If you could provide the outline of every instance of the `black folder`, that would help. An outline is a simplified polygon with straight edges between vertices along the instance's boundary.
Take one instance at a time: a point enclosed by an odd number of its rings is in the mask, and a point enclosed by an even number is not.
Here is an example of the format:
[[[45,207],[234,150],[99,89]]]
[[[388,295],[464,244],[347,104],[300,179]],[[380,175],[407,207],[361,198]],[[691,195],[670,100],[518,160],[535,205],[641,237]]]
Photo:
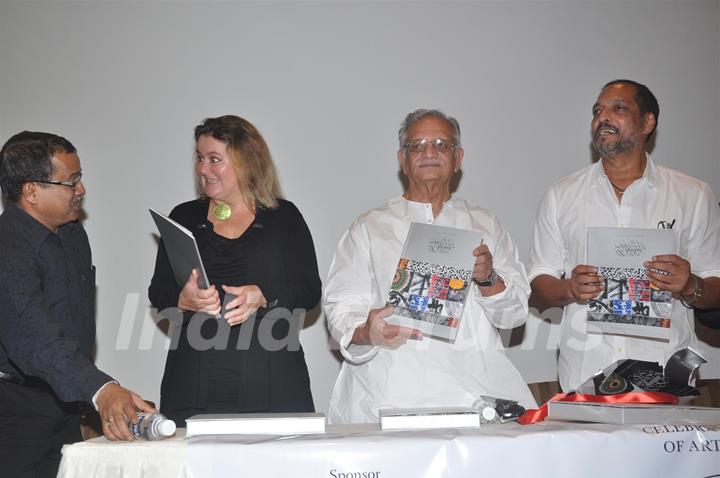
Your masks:
[[[172,269],[178,285],[183,288],[191,274],[193,269],[197,269],[199,275],[198,280],[198,287],[202,289],[209,289],[209,282],[198,250],[196,241],[192,233],[188,229],[164,215],[152,209],[149,209],[150,213],[153,218],[160,233],[170,261]]]

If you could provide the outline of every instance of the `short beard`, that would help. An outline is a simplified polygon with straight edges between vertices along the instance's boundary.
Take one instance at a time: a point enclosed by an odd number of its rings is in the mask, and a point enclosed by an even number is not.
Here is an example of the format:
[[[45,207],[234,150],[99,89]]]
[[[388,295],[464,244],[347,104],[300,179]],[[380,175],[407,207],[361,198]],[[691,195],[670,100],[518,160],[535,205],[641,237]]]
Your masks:
[[[600,142],[594,139],[593,144],[594,149],[596,150],[601,157],[611,159],[627,151],[631,150],[635,147],[635,143],[630,139],[625,138],[611,144]]]

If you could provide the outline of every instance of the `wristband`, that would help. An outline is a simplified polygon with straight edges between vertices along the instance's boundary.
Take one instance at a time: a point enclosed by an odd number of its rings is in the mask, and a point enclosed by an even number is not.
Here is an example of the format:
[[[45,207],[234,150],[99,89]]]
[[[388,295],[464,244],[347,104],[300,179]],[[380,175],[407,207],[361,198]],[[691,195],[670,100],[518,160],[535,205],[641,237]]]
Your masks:
[[[687,308],[692,308],[694,303],[695,304],[701,300],[703,291],[702,286],[702,279],[697,276],[693,274],[692,276],[695,284],[695,286],[691,294],[685,296],[681,296],[680,299],[681,303]]]

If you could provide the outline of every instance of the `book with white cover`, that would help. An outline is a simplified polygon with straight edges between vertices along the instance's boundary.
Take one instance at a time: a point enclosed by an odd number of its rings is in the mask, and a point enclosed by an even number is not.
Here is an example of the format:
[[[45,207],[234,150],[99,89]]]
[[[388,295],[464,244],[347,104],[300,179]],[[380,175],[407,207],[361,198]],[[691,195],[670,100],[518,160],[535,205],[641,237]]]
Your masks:
[[[187,436],[208,435],[248,434],[269,435],[285,435],[318,434],[325,433],[326,420],[324,413],[254,413],[250,414],[203,414],[195,415],[187,419]]]
[[[444,408],[432,407],[428,408],[404,409],[380,409],[379,413],[380,425],[382,430],[397,430],[420,429],[447,428],[455,428],[480,427],[480,414],[478,410],[470,408],[460,407],[448,407]]]
[[[198,270],[198,287],[203,289],[209,288],[209,283],[199,252],[195,238],[191,231],[168,217],[152,209],[148,209],[161,235],[177,283],[180,287],[184,286],[194,269]]]
[[[394,306],[392,315],[385,320],[389,323],[412,328],[419,330],[424,334],[454,341],[458,330],[463,310],[470,291],[474,261],[473,250],[481,244],[483,238],[481,232],[412,222],[391,285],[386,304]]]
[[[578,421],[617,424],[653,424],[657,425],[670,424],[689,424],[720,425],[720,408],[650,404],[572,402],[550,401],[548,405],[548,418],[553,420]]]
[[[677,247],[675,235],[671,229],[617,228],[608,227],[589,227],[587,235],[587,264],[598,267],[598,275],[602,277],[604,290],[600,296],[587,302],[587,332],[619,334],[665,340],[669,339],[671,316],[673,301],[671,292],[660,290],[651,284],[643,264],[656,255],[676,253]]]

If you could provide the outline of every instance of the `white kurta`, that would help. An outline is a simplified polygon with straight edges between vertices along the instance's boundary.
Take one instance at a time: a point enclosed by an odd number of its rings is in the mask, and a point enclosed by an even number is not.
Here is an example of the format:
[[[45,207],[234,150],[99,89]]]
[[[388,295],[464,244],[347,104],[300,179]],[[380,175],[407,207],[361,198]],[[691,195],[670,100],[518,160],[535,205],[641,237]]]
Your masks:
[[[413,202],[399,197],[390,200],[384,207],[370,211],[356,219],[341,239],[331,265],[324,293],[324,306],[330,331],[345,358],[330,401],[328,418],[331,423],[377,422],[378,409],[438,406],[471,406],[479,394],[516,400],[526,407],[535,407],[536,403],[520,374],[507,357],[496,328],[513,328],[526,322],[529,288],[526,273],[515,246],[506,231],[491,212],[454,198],[447,202],[435,219],[430,204]],[[427,337],[420,341],[412,340],[395,350],[385,348],[350,344],[354,329],[366,321],[369,310],[384,306],[411,221],[480,231],[493,256],[494,268],[507,284],[505,291],[490,297],[483,297],[474,283],[461,319],[456,341],[452,343]]]
[[[666,167],[656,166],[648,155],[647,167],[642,177],[627,188],[619,204],[600,161],[572,175],[558,181],[549,188],[540,204],[531,247],[529,273],[531,280],[543,273],[560,279],[563,274],[569,278],[575,265],[587,263],[587,228],[591,226],[653,228],[672,228],[680,245],[678,254],[690,262],[693,273],[703,277],[720,275],[720,210],[715,196],[707,184]],[[664,365],[672,353],[697,341],[692,327],[693,313],[678,301],[672,301],[670,342],[617,335],[586,333],[586,305],[570,304],[565,307],[561,327],[560,352],[558,369],[561,386],[566,391],[575,389],[594,374],[618,360],[629,358],[657,362]]]

